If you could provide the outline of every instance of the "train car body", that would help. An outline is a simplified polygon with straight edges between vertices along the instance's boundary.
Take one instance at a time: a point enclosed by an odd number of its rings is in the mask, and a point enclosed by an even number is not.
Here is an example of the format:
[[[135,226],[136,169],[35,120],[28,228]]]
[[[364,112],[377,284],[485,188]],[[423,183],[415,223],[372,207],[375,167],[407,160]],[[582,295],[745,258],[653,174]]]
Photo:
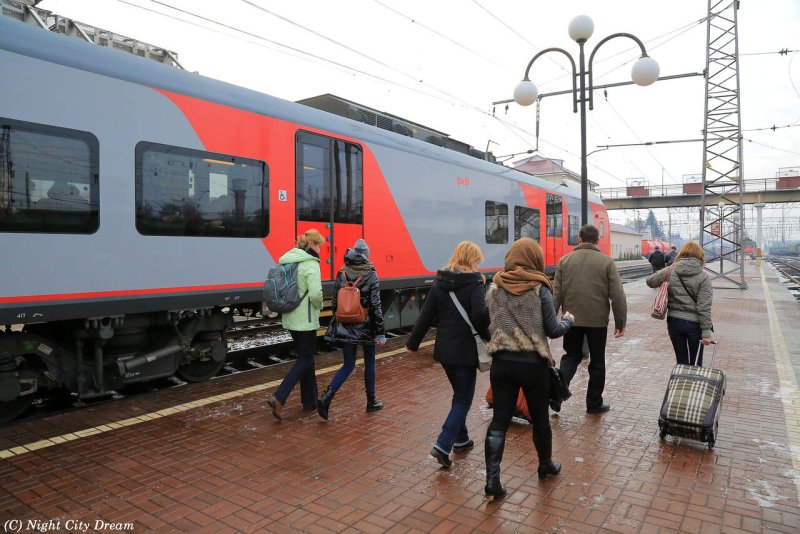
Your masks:
[[[522,235],[540,241],[549,270],[576,245],[580,216],[580,192],[502,166],[332,114],[0,18],[0,184],[0,247],[4,254],[0,279],[0,324],[25,326],[0,332],[0,421],[22,411],[38,388],[65,387],[83,397],[105,394],[129,383],[177,373],[187,380],[202,380],[214,374],[225,361],[226,331],[233,310],[259,312],[266,270],[309,228],[320,229],[327,241],[321,253],[322,277],[328,291],[348,246],[364,237],[381,280],[387,328],[413,324],[426,290],[458,241],[473,240],[483,248],[487,273],[500,269],[509,244]],[[610,255],[610,226],[599,196],[590,193],[590,217],[601,232],[601,250]]]

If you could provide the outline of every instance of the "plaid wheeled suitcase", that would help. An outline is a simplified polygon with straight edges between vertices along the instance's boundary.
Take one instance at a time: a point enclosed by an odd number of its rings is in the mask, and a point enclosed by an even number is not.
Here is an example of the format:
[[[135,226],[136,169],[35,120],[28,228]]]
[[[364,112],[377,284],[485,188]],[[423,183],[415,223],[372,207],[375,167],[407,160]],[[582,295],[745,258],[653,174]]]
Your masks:
[[[705,368],[694,365],[677,364],[673,369],[661,408],[659,419],[660,438],[663,439],[667,434],[699,440],[713,447],[716,440],[719,419],[725,388],[725,374],[721,371],[713,368],[716,351],[716,342],[712,342],[714,346],[711,368]]]

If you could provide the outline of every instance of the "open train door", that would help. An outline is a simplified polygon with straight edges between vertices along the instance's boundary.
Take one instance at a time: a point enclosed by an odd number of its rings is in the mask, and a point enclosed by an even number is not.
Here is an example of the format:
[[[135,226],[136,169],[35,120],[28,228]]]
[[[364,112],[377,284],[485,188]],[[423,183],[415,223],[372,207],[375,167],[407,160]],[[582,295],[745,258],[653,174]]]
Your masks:
[[[313,133],[300,131],[297,135],[296,178],[297,233],[299,235],[314,227],[321,232],[326,241],[320,252],[321,280],[331,280],[343,265],[344,254],[363,234],[363,157],[361,147],[345,141]]]

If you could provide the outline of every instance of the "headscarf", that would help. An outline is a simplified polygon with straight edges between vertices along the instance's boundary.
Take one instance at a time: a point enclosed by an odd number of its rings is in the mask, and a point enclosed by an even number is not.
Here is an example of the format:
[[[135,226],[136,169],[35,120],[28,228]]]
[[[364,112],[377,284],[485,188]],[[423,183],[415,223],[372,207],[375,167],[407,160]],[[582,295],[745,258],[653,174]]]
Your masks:
[[[496,274],[493,279],[495,285],[514,295],[521,295],[530,290],[534,289],[543,284],[552,292],[552,283],[544,273],[544,259],[542,250],[539,244],[532,238],[523,237],[513,243],[505,257],[504,270]]]

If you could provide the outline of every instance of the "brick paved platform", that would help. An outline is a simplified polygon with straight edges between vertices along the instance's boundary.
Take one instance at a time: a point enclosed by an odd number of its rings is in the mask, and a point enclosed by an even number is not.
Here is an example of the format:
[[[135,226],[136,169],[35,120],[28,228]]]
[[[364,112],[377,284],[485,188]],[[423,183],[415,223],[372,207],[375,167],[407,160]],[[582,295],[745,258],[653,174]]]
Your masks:
[[[657,414],[674,359],[664,323],[648,317],[654,292],[639,281],[626,286],[630,312],[626,337],[608,340],[606,400],[613,408],[605,415],[587,415],[583,409],[587,372],[580,368],[573,384],[575,395],[553,419],[554,458],[564,465],[560,476],[539,482],[529,426],[521,422],[511,427],[502,466],[502,481],[510,492],[506,499],[489,504],[482,496],[484,480],[483,439],[491,414],[482,398],[488,386],[488,374],[479,374],[478,391],[468,422],[476,448],[456,458],[452,470],[444,472],[428,454],[449,407],[450,389],[442,370],[430,358],[430,344],[416,356],[405,355],[400,338],[382,347],[378,367],[378,393],[387,406],[382,412],[366,414],[361,364],[336,397],[328,423],[301,409],[297,389],[290,398],[281,424],[271,417],[264,399],[288,369],[282,366],[215,379],[203,384],[173,388],[0,428],[0,523],[6,531],[78,531],[82,521],[89,531],[107,532],[113,526],[136,532],[580,532],[667,533],[800,532],[800,397],[796,378],[800,372],[800,307],[768,265],[761,272],[749,264],[745,274],[750,290],[716,289],[713,313],[719,347],[716,366],[727,372],[728,382],[717,444],[712,450],[694,441],[658,437]],[[338,352],[318,357],[318,381],[323,389],[339,362]]]

